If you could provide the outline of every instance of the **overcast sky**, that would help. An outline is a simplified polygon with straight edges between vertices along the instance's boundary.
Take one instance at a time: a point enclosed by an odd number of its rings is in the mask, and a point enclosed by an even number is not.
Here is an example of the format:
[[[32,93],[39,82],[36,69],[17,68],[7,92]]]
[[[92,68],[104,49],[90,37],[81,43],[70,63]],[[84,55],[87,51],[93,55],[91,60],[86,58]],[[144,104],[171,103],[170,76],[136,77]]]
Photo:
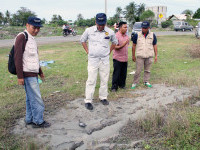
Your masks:
[[[57,14],[61,15],[64,20],[73,20],[73,21],[77,19],[77,15],[80,13],[82,14],[84,18],[90,18],[94,17],[97,13],[101,12],[105,12],[105,0],[0,0],[0,12],[6,13],[4,11],[8,10],[12,13],[14,13],[22,7],[25,7],[36,13],[37,16],[41,18],[45,18],[46,20],[50,21],[53,15],[53,14]],[[168,12],[167,11],[167,16],[169,16],[173,14],[180,14],[183,10],[188,9],[192,10],[194,13],[199,7],[200,9],[200,0],[134,0],[135,3],[138,4],[143,3],[147,6],[156,6],[160,5],[167,6]],[[133,1],[133,0],[107,0],[107,9],[108,9],[107,13],[108,17],[112,17],[115,13],[116,7],[121,7],[123,10],[130,2],[134,2]]]

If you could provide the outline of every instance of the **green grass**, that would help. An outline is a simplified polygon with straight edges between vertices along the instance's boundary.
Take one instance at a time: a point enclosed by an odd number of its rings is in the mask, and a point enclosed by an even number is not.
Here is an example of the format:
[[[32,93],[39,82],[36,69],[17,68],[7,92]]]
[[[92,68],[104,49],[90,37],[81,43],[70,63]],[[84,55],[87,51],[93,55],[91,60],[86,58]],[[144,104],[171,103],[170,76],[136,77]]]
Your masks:
[[[18,33],[23,31],[25,29],[25,25],[24,27],[20,26],[6,26],[1,29],[0,30],[0,40],[5,39],[14,39]],[[50,26],[46,25],[43,27],[42,27],[38,35],[38,37],[56,36],[62,36],[62,27],[59,26],[55,27]],[[84,32],[85,28],[83,27],[73,27],[77,32],[78,35],[80,35]]]
[[[68,43],[42,45],[39,48],[40,60],[54,60],[56,63],[48,65],[50,68],[43,67],[43,71],[46,77],[46,81],[41,84],[40,89],[45,102],[47,104],[46,110],[55,109],[54,105],[61,108],[66,102],[60,98],[55,96],[58,100],[53,101],[53,103],[48,101],[54,91],[60,91],[64,98],[70,100],[80,97],[84,97],[85,87],[85,83],[87,79],[87,56],[80,43],[72,42]],[[162,37],[158,37],[158,63],[153,65],[152,68],[151,83],[165,83],[170,85],[189,86],[198,85],[200,73],[200,60],[191,58],[187,52],[186,48],[187,46],[195,43],[200,43],[192,36],[164,36]],[[24,117],[25,113],[25,93],[23,87],[17,85],[17,80],[16,76],[9,74],[7,70],[7,66],[8,54],[11,48],[1,48],[0,51],[0,119],[0,148],[2,147],[10,149],[23,148],[27,141],[25,140],[21,140],[13,135],[10,135],[10,130],[15,122],[19,118]],[[128,92],[133,80],[133,76],[128,74],[127,77],[127,91],[122,90],[116,93],[110,93],[109,100],[114,100],[124,96],[124,97],[128,96]],[[132,62],[131,53],[131,45],[129,45],[129,58],[128,73],[135,70],[135,63]],[[113,68],[112,65],[112,58],[110,59],[111,65],[111,70],[109,83],[108,83],[111,88],[111,80]],[[99,98],[98,97],[99,80],[98,80],[95,92],[95,99]],[[142,84],[142,76],[141,78],[141,86]]]
[[[191,100],[196,99],[200,100],[199,99],[199,97],[193,97],[193,98],[185,101],[184,103],[171,105],[168,109],[160,109],[159,111],[155,111],[155,112],[151,110],[144,118],[140,118],[137,122],[135,128],[142,129],[143,134],[147,137],[153,137],[146,140],[147,141],[143,143],[145,149],[162,149],[185,150],[199,150],[200,148],[200,109],[191,105]]]

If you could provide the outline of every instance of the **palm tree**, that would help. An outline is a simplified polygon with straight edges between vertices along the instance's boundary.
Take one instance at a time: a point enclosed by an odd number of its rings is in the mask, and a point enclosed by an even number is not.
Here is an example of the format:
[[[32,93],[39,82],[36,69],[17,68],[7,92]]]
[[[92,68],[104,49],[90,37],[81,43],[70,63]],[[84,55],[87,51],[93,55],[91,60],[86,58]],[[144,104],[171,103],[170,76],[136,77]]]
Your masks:
[[[4,16],[2,12],[0,12],[0,26],[4,21]]]
[[[187,9],[183,11],[182,14],[186,14],[187,16],[187,18],[191,19],[192,14],[193,16],[193,12],[194,11]]]
[[[137,14],[138,20],[136,21],[140,21],[140,17],[145,10],[145,4],[143,3],[139,5],[138,4]]]
[[[121,7],[117,7],[116,10],[116,15],[115,13],[114,17],[117,21],[118,23],[120,20],[120,19],[122,12],[122,8]]]
[[[83,15],[82,14],[78,14],[77,17],[77,21],[82,20],[83,19]]]
[[[134,2],[130,2],[132,3],[128,3],[130,4],[126,6],[125,9],[125,16],[126,20],[132,24],[134,24],[135,20],[136,22],[136,16],[137,10],[136,6],[137,7],[135,3]]]
[[[11,15],[9,11],[7,10],[5,14],[5,17],[4,24],[10,23],[10,17]]]

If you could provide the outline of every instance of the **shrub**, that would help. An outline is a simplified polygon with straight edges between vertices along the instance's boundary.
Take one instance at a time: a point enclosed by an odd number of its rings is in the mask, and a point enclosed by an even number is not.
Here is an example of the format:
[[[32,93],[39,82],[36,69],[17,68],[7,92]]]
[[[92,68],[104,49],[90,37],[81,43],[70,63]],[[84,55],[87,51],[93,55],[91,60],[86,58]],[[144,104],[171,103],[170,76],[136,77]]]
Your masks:
[[[166,28],[172,26],[170,25],[174,25],[173,24],[171,20],[168,20],[161,23],[162,28]]]

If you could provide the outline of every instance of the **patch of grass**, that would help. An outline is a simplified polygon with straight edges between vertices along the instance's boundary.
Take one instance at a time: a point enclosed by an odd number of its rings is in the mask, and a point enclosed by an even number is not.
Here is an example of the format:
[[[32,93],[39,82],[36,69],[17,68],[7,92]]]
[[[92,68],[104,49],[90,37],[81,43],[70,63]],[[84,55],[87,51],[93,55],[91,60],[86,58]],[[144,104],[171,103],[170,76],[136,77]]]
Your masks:
[[[159,149],[172,149],[181,150],[186,149],[190,150],[191,149],[198,150],[200,147],[200,111],[199,107],[195,107],[188,103],[193,99],[197,99],[193,97],[193,98],[183,103],[176,103],[167,108],[158,110],[151,110],[144,115],[139,120],[129,121],[127,125],[121,130],[121,134],[118,138],[117,142],[122,141],[120,140],[126,139],[126,141],[133,141],[144,140],[144,142],[139,144],[140,148],[141,146],[145,149],[152,149],[150,150]]]
[[[187,50],[191,57],[196,58],[200,58],[200,44],[196,44],[192,45],[189,45],[186,50]]]
[[[39,47],[40,60],[54,60],[55,64],[49,64],[50,68],[44,67],[42,68],[47,80],[40,85],[41,92],[46,106],[46,112],[51,112],[57,108],[64,106],[67,100],[72,100],[79,97],[84,97],[85,89],[85,83],[87,79],[87,56],[80,43],[74,42],[68,42],[64,43],[44,45]],[[151,83],[164,83],[172,85],[189,86],[198,85],[200,73],[200,60],[191,58],[185,48],[187,46],[193,43],[198,43],[200,42],[191,36],[168,36],[164,37],[158,37],[158,63],[153,65],[152,68]],[[6,145],[10,149],[20,149],[25,143],[24,141],[19,139],[15,142],[7,139],[18,139],[9,133],[17,119],[23,117],[25,114],[25,94],[23,86],[17,86],[17,80],[16,76],[9,74],[7,68],[8,54],[11,48],[4,48],[0,50],[0,117],[0,145]],[[120,90],[116,93],[110,93],[108,99],[113,100],[129,96],[128,93],[133,80],[133,75],[127,74],[127,90]],[[130,44],[129,53],[129,60],[128,73],[135,70],[135,63],[132,62],[131,53],[131,46]],[[98,92],[100,84],[98,79],[94,98],[98,100]],[[109,83],[108,83],[111,88],[111,82],[113,69],[112,64],[112,56],[110,59],[111,70]],[[146,122],[146,127],[150,126],[149,122]],[[55,91],[59,91],[59,93],[55,93]],[[142,76],[141,78],[141,84],[142,82]]]
[[[24,27],[20,26],[5,26],[1,29],[0,30],[0,40],[5,39],[14,39],[18,33],[23,31],[24,29],[25,31],[25,25]],[[42,27],[38,35],[38,37],[56,36],[62,36],[62,27],[59,26],[55,27],[50,26],[46,25],[43,27]],[[86,27],[71,27],[74,28],[76,30],[78,35],[80,35],[84,32],[85,28]]]

